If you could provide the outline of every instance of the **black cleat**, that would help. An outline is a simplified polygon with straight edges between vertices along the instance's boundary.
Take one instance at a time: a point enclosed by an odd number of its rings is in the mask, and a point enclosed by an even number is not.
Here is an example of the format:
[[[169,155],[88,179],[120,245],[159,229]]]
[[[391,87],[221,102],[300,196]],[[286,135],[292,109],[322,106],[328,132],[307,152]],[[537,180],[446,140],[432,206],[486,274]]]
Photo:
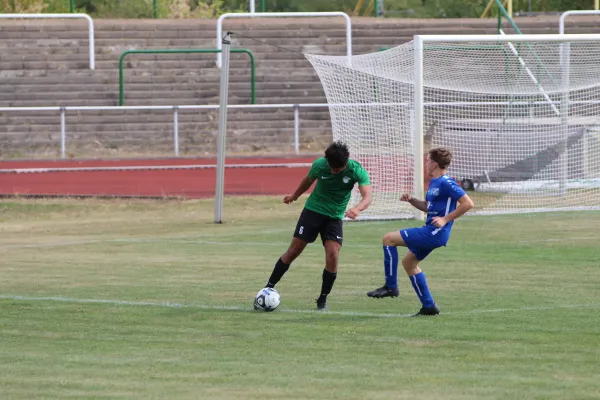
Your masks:
[[[318,310],[327,310],[327,308],[326,299],[322,299],[318,298],[320,299],[316,299],[317,309]]]
[[[434,316],[439,315],[440,311],[439,307],[435,304],[431,307],[422,307],[419,312],[413,315],[414,317],[421,316]]]
[[[367,293],[367,296],[374,298],[395,297],[399,296],[399,289],[397,288],[389,288],[385,285],[381,287]]]

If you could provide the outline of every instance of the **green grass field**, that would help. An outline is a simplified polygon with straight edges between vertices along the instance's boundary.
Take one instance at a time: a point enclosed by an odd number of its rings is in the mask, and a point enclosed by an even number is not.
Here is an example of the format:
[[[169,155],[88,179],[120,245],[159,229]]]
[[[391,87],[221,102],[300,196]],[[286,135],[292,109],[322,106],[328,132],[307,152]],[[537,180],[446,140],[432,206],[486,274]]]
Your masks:
[[[287,206],[272,198],[226,199],[223,225],[213,225],[213,201],[3,200],[0,206],[0,398],[7,399],[400,399],[600,399],[600,232],[600,212],[464,217],[455,224],[449,246],[435,252],[421,264],[442,314],[434,318],[406,318],[420,306],[408,279],[400,274],[400,298],[372,300],[364,294],[383,283],[381,236],[387,231],[420,224],[416,221],[346,223],[340,268],[327,312],[316,312],[314,302],[320,288],[324,254],[319,243],[308,247],[277,287],[283,297],[281,307],[271,314],[252,311],[252,299],[266,281],[276,260],[286,248],[303,203]]]

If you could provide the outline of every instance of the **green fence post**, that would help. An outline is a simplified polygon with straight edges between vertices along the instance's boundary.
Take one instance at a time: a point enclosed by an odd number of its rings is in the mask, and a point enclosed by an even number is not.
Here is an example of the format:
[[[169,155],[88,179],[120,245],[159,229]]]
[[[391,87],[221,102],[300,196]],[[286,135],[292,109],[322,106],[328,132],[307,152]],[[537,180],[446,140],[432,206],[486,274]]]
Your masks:
[[[70,0],[69,5],[69,7],[70,13],[74,13],[75,9],[75,0]]]
[[[158,0],[154,0],[153,3],[153,11],[154,19],[157,19],[158,17]]]
[[[261,12],[263,12],[264,13],[266,9],[266,0],[261,0]]]
[[[124,106],[124,70],[123,66],[125,57],[129,54],[162,54],[185,53],[220,53],[221,49],[156,49],[152,50],[128,50],[122,53],[119,60],[119,105]],[[255,82],[255,59],[253,54],[250,50],[242,48],[229,50],[232,53],[245,53],[249,55],[251,66],[251,103],[256,105]]]

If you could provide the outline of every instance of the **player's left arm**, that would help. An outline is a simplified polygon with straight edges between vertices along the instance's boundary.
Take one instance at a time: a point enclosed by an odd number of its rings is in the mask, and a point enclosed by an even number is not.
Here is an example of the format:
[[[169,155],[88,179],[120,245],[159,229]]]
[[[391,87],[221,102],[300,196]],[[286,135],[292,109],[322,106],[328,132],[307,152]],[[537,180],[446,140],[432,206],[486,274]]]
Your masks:
[[[432,218],[432,224],[438,228],[444,227],[448,223],[455,220],[463,215],[474,207],[474,203],[468,194],[458,185],[453,181],[447,181],[443,183],[443,189],[445,193],[453,199],[457,201],[458,205],[455,210],[451,212],[447,215],[442,217],[436,217]]]
[[[360,213],[364,210],[368,208],[372,201],[371,185],[362,185],[364,186],[359,186],[359,190],[361,195],[361,201],[355,206],[351,208],[346,211],[345,216],[351,219],[357,218]]]
[[[367,171],[361,168],[357,173],[356,180],[358,183],[361,196],[361,201],[355,206],[351,208],[346,211],[345,216],[351,219],[357,218],[362,211],[368,208],[372,201],[372,193],[371,186],[370,177]]]
[[[460,217],[470,210],[474,207],[474,203],[470,197],[466,194],[465,194],[457,200],[458,204],[457,208],[453,211],[447,215],[443,217],[436,217],[432,218],[432,222],[436,227],[440,228],[444,226],[448,223]]]

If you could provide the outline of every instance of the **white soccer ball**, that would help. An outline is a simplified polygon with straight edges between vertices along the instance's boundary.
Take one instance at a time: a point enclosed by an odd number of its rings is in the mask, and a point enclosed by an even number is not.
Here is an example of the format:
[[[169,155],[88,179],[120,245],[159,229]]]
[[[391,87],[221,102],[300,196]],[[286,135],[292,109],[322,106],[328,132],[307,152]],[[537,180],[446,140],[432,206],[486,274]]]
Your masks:
[[[257,294],[254,303],[254,309],[268,312],[273,311],[279,306],[280,302],[280,296],[278,292],[273,288],[262,288]]]

